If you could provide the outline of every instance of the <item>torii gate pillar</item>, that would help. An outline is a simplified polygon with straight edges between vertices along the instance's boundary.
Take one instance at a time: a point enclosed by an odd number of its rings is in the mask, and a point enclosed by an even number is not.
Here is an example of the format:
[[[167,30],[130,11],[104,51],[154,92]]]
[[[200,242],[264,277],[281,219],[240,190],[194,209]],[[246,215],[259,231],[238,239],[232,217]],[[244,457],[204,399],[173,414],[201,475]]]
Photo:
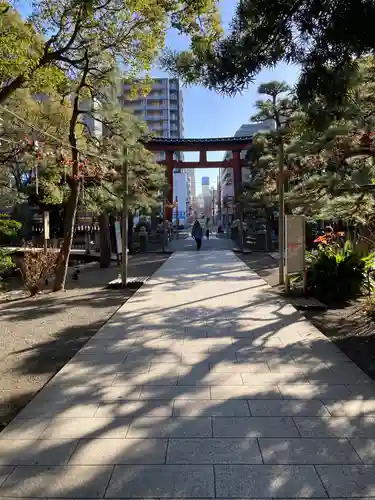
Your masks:
[[[174,202],[173,197],[173,173],[174,167],[173,160],[174,152],[167,150],[166,153],[166,171],[167,191],[166,200],[167,204],[171,204]],[[172,222],[173,209],[168,207],[169,208],[163,207],[166,212],[166,220]]]
[[[238,204],[240,200],[240,196],[242,191],[242,168],[241,164],[240,151],[232,151],[233,157],[232,161],[233,173],[233,182],[234,200],[236,204],[236,208],[237,216],[239,213]]]

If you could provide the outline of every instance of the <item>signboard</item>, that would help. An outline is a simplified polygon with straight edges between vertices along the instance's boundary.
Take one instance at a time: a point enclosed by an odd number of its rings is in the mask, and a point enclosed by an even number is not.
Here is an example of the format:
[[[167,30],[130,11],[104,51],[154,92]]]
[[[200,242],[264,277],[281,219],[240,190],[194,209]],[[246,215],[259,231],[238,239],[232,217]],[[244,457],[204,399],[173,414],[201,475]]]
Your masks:
[[[121,254],[122,252],[122,242],[121,229],[121,225],[119,221],[115,221],[114,224],[115,236],[116,240],[116,244],[117,254]]]
[[[43,214],[44,235],[44,239],[49,241],[50,237],[50,219],[49,215],[50,215],[48,211],[44,211]]]
[[[300,273],[304,271],[305,263],[305,220],[304,216],[295,216],[287,215],[285,218],[285,258],[286,270],[285,268],[286,275],[296,273]]]

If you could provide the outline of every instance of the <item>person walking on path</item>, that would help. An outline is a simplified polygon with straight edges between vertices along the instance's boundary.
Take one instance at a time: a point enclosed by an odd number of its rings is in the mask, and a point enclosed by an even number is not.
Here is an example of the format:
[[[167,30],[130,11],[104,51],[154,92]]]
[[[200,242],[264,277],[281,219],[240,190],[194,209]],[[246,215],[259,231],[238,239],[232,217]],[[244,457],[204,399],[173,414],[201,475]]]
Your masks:
[[[193,226],[192,231],[192,236],[195,240],[197,245],[197,250],[200,250],[202,242],[202,238],[203,232],[202,228],[198,220],[196,220]]]
[[[209,228],[209,223],[210,219],[208,217],[206,220],[205,228],[205,232],[207,240],[209,240],[210,231]]]

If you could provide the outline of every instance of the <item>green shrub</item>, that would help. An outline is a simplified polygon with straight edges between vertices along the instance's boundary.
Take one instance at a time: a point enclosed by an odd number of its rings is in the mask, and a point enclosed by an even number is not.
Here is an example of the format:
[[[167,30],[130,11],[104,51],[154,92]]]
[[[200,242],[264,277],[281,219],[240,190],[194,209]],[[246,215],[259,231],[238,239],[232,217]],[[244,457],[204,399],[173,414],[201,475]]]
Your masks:
[[[368,275],[369,270],[375,265],[375,253],[369,254],[367,250],[357,242],[347,241],[343,242],[337,242],[319,245],[317,249],[307,253],[307,283],[308,291],[316,297],[326,302],[345,302],[361,294],[364,288],[368,286],[369,282]]]
[[[5,250],[5,249],[0,248],[0,278],[1,280],[1,275],[10,269],[14,268],[16,266],[15,265],[14,261],[10,252]]]
[[[3,240],[6,241],[10,238],[17,235],[20,230],[22,226],[19,222],[14,220],[10,219],[8,215],[0,213],[0,244]],[[16,266],[10,252],[4,248],[0,248],[0,276],[8,270]]]

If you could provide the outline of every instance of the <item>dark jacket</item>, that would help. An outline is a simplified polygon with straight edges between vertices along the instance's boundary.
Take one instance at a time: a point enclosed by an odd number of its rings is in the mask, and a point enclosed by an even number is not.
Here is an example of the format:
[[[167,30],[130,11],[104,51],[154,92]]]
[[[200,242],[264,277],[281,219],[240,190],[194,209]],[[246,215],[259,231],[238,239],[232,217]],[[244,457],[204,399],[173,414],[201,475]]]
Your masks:
[[[193,225],[192,232],[192,237],[196,239],[202,239],[203,231],[201,226],[198,221]]]

